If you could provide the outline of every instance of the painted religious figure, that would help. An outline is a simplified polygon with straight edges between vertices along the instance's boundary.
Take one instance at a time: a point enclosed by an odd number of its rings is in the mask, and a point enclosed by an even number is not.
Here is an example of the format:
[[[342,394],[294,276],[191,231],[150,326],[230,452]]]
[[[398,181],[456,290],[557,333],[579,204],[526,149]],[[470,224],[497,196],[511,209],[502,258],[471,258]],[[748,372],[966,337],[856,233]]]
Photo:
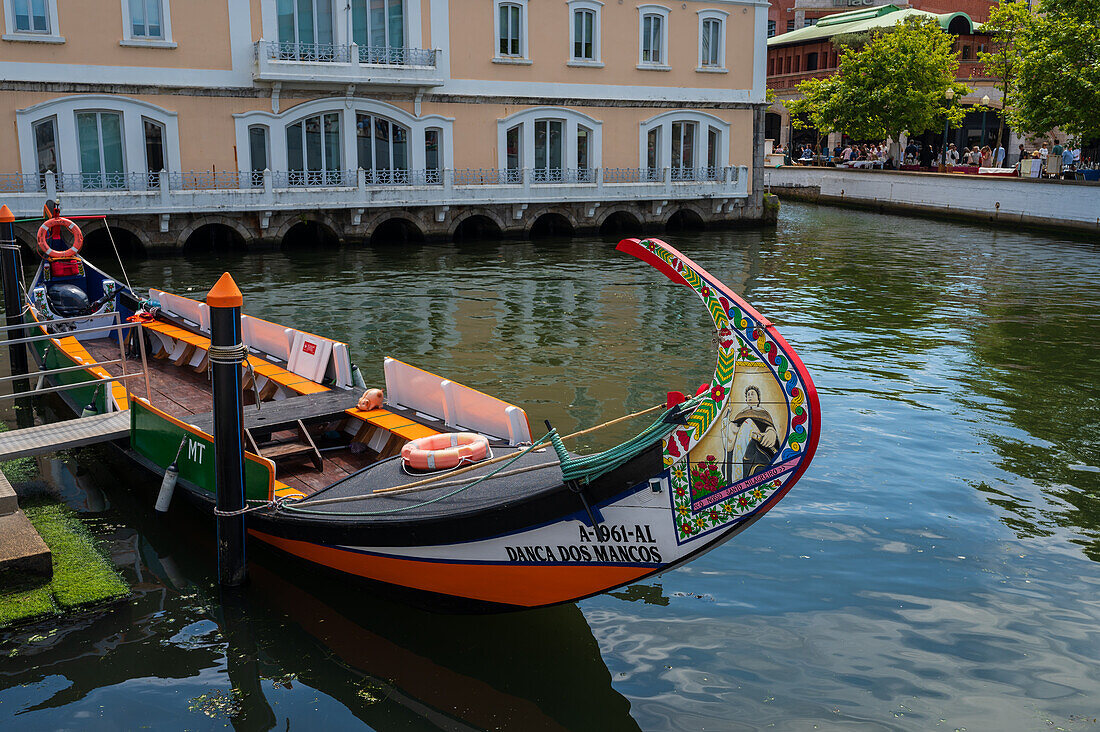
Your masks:
[[[731,410],[724,413],[721,425],[721,434],[725,455],[722,470],[727,484],[735,483],[769,467],[779,449],[780,440],[775,424],[769,411],[761,406],[760,388],[750,385],[745,390],[745,407],[735,414]]]

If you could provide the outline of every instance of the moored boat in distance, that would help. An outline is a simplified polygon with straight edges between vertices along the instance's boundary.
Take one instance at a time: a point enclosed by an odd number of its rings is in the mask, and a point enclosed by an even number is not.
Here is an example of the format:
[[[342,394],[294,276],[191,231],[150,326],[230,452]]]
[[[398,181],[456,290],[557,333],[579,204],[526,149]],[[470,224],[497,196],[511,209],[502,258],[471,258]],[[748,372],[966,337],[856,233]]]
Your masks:
[[[392,358],[384,359],[385,397],[365,392],[345,343],[245,315],[241,335],[248,354],[244,369],[246,526],[251,538],[318,566],[444,599],[495,609],[530,608],[579,600],[673,568],[737,535],[777,504],[806,470],[815,452],[820,421],[816,390],[803,364],[770,322],[705,270],[661,240],[625,239],[616,248],[646,262],[699,297],[716,330],[717,356],[713,378],[692,396],[670,391],[665,403],[650,410],[652,423],[629,441],[596,455],[574,455],[554,428],[534,430],[522,408]],[[125,453],[159,476],[173,465],[181,489],[207,513],[215,510],[209,307],[205,303],[153,288],[145,297],[107,276],[71,250],[60,257],[46,253],[28,292],[28,318],[56,338],[34,344],[38,362],[51,368],[99,364],[54,375],[57,380],[90,382],[63,395],[74,412],[129,409],[131,429]],[[147,397],[136,396],[119,378],[142,344],[149,354]],[[117,318],[142,322],[121,337],[101,327]]]

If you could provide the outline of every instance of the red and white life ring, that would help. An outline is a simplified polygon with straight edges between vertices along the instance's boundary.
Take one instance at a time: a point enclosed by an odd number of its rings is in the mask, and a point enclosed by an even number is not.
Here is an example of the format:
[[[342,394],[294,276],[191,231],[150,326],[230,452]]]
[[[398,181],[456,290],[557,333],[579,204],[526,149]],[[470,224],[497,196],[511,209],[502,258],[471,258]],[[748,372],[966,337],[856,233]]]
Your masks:
[[[474,433],[441,433],[412,440],[404,445],[401,452],[402,459],[405,466],[420,470],[432,470],[453,468],[465,463],[474,463],[485,459],[489,454],[490,448],[488,439],[482,435]]]
[[[54,217],[44,222],[40,227],[37,233],[37,243],[44,257],[51,260],[69,259],[75,257],[83,246],[84,236],[78,225],[71,220],[61,217]],[[55,250],[50,247],[47,239],[54,227],[63,226],[68,229],[74,238],[72,246],[65,250]]]

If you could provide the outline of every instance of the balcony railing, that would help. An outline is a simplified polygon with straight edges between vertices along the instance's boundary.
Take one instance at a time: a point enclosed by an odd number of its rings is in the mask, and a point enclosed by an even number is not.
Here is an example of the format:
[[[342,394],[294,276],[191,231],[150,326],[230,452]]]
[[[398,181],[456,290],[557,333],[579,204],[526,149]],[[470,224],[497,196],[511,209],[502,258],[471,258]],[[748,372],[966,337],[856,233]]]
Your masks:
[[[265,60],[316,63],[349,63],[353,61],[362,64],[390,66],[436,67],[437,50],[417,48],[360,46],[356,44],[321,44],[274,41],[257,41],[256,46],[257,57]]]
[[[309,188],[390,188],[428,186],[519,186],[536,185],[593,186],[623,184],[653,184],[704,182],[737,182],[738,167],[692,167],[685,168],[463,169],[354,169],[271,171],[164,171],[157,173],[130,172],[124,173],[0,174],[0,193],[20,193],[137,192],[198,191]]]

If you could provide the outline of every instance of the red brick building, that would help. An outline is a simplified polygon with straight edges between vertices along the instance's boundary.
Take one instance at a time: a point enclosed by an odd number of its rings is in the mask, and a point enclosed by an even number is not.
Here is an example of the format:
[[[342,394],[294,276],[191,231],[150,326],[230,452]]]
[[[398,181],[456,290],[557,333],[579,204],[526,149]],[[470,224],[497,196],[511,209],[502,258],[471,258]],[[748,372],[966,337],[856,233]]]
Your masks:
[[[890,0],[772,0],[768,18],[768,38],[814,24],[819,19],[828,15],[887,4]],[[980,23],[986,20],[990,9],[998,0],[912,0],[906,1],[894,3],[899,6],[936,13],[964,12],[974,21]]]
[[[767,86],[777,97],[765,116],[765,137],[776,144],[805,143],[816,144],[817,132],[793,130],[785,102],[798,97],[797,87],[800,82],[833,74],[838,66],[838,51],[831,41],[834,36],[891,27],[909,15],[925,15],[936,20],[944,30],[953,35],[960,62],[957,78],[971,88],[971,93],[955,102],[972,108],[958,128],[950,131],[949,140],[959,146],[991,144],[996,140],[1000,121],[998,115],[978,106],[984,97],[988,97],[990,109],[1000,107],[1002,97],[993,80],[977,60],[977,54],[989,48],[989,36],[981,32],[980,21],[957,6],[973,7],[985,18],[992,3],[987,0],[914,0],[910,3],[885,4],[876,0],[777,0],[771,11],[786,4],[800,6],[812,3],[823,6],[823,14],[797,29],[768,38]],[[1002,143],[1012,159],[1018,155],[1018,138],[1008,130]],[[938,148],[942,143],[942,132],[929,131],[925,136]],[[843,139],[843,135],[834,132],[828,139],[830,149]],[[937,13],[914,6],[940,7],[950,4],[947,12]],[[833,3],[842,4],[844,12],[826,12],[834,7]]]

